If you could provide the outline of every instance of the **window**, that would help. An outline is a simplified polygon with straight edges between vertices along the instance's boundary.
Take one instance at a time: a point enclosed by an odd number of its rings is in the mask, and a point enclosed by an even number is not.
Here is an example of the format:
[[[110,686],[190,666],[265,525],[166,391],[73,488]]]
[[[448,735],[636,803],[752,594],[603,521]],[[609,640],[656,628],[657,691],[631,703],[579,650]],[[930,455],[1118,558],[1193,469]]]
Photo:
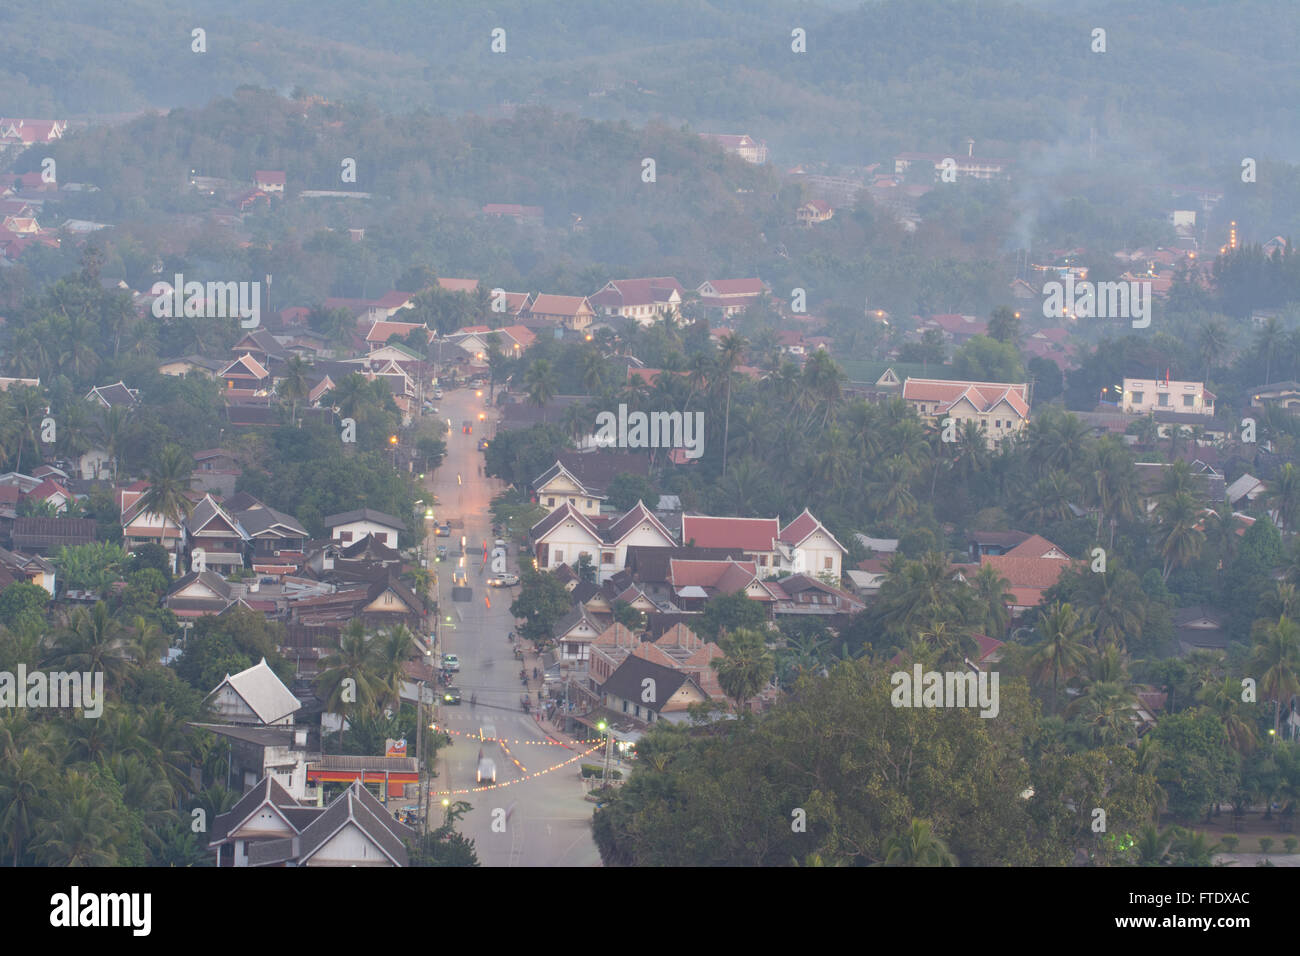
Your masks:
[[[823,566],[825,570],[833,570],[833,556],[824,556],[824,564]]]
[[[561,550],[556,550],[555,553],[555,559],[554,559],[557,564],[564,564],[564,552]]]
[[[1158,397],[1159,399],[1158,404],[1163,407],[1167,407],[1169,404],[1169,397],[1168,393],[1161,393]]]
[[[601,552],[601,560],[602,564],[611,565],[615,563],[615,552]]]
[[[1184,407],[1193,407],[1194,403],[1194,395],[1183,395],[1183,403]]]
[[[1144,400],[1144,392],[1140,391],[1134,391],[1132,394],[1132,402],[1135,404],[1141,404]]]
[[[1000,429],[1002,426],[1002,422],[999,418],[999,420],[995,420],[995,427]]]
[[[555,499],[552,495],[552,497],[548,497],[547,502],[547,507],[553,507],[555,504]]]
[[[340,531],[340,541],[345,542],[351,542],[353,537],[352,532],[348,531]]]
[[[638,703],[634,709],[634,715],[639,718],[641,715],[641,709]]]

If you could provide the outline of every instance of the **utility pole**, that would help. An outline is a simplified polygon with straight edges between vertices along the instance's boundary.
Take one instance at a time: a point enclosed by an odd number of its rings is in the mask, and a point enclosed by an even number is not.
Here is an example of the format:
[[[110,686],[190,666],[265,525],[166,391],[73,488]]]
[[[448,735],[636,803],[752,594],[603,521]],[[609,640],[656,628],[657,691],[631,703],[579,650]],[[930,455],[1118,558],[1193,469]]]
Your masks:
[[[417,807],[417,814],[422,831],[427,832],[427,825],[425,817],[425,804],[427,788],[424,771],[425,765],[423,745],[423,706],[425,681],[421,680],[417,684],[417,740],[416,744],[417,754],[417,779],[420,792]]]

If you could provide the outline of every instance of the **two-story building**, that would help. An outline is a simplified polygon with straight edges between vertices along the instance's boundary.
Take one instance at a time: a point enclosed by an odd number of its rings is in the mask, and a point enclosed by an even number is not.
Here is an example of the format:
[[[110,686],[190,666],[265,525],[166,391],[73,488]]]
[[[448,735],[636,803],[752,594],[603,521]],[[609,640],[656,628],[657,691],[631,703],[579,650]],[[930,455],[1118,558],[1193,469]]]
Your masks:
[[[1028,384],[1018,384],[909,378],[903,384],[902,399],[915,409],[922,418],[932,423],[941,425],[950,417],[959,429],[966,421],[974,421],[983,432],[990,447],[998,447],[1006,437],[1020,434],[1029,423]]]
[[[349,543],[371,533],[381,543],[394,549],[398,548],[399,534],[405,531],[405,524],[399,519],[371,508],[364,508],[328,516],[323,519],[323,525],[329,532],[333,540]]]
[[[1122,410],[1134,414],[1146,414],[1159,411],[1214,417],[1215,394],[1206,389],[1203,382],[1153,379],[1140,379],[1124,377],[1123,382],[1123,395]]]

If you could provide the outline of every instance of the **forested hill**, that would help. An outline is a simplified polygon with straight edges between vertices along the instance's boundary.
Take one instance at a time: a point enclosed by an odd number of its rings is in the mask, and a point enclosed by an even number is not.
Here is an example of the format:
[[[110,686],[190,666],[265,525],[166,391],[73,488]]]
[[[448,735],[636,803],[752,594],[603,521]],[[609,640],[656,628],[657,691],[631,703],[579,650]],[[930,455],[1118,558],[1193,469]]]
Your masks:
[[[0,104],[5,115],[102,117],[153,108],[200,105],[245,83],[288,93],[298,86],[336,101],[373,101],[388,110],[483,111],[537,102],[592,118],[625,119],[638,126],[656,117],[702,130],[749,133],[770,143],[781,163],[822,159],[840,162],[877,162],[900,150],[956,150],[971,136],[986,157],[1042,144],[1087,143],[1091,128],[1111,158],[1178,157],[1174,167],[1244,155],[1294,158],[1300,143],[1295,109],[1300,82],[1293,59],[1300,33],[1290,0],[1240,0],[1234,3],[1041,0],[1030,5],[964,0],[886,0],[847,10],[845,3],[791,3],[784,0],[657,0],[652,4],[587,0],[410,3],[405,0],[280,0],[192,0],[182,11],[166,0],[118,0],[111,16],[70,0],[0,8]],[[807,53],[791,52],[791,30],[805,29]],[[191,30],[205,29],[207,53],[191,52]],[[1106,53],[1091,52],[1091,31],[1107,30]],[[505,52],[492,53],[491,34],[505,29]]]

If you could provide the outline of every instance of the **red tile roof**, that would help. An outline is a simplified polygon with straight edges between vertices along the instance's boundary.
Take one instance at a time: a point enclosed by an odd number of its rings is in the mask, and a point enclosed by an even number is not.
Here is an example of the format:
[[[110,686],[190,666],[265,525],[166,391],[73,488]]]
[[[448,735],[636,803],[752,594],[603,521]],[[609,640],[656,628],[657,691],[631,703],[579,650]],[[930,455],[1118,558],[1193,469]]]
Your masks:
[[[999,402],[1006,401],[1021,417],[1029,414],[1025,384],[974,382],[943,380],[915,379],[909,377],[904,383],[903,400],[938,403],[936,414],[946,413],[955,404],[964,398],[970,401],[979,412],[990,412]]]
[[[682,515],[682,542],[687,545],[693,540],[696,547],[740,548],[750,552],[772,552],[775,548],[775,541],[781,535],[778,518],[743,518],[694,515]]]

